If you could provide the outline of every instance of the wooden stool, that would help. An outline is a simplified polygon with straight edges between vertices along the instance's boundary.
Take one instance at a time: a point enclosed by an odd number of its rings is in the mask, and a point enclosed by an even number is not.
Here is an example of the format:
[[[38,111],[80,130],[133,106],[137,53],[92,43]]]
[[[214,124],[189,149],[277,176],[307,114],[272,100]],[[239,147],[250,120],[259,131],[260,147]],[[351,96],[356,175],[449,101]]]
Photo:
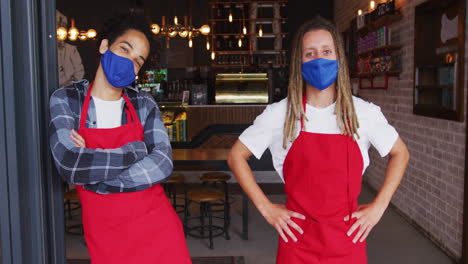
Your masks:
[[[173,173],[170,177],[169,179],[162,183],[162,185],[170,200],[172,200],[172,204],[177,213],[179,213],[184,212],[185,202],[187,196],[186,194],[185,177],[183,174],[179,173]],[[183,188],[184,202],[184,204],[177,204],[177,192],[176,185],[178,184],[182,184]],[[181,210],[177,211],[177,208],[181,208]]]
[[[228,231],[229,224],[226,203],[224,199],[225,195],[221,192],[208,190],[201,190],[197,191],[188,192],[188,202],[185,209],[184,228],[187,234],[193,237],[200,238],[209,238],[210,244],[210,249],[214,249],[213,242],[213,238],[218,236],[225,235],[226,240],[230,239]],[[200,216],[188,217],[188,209],[191,201],[200,205]],[[213,215],[214,212],[218,212],[222,210],[213,210],[212,206],[218,206],[223,205],[224,216],[222,217]],[[194,219],[200,219],[200,225],[191,227],[188,226],[188,221]],[[215,225],[213,223],[213,218],[223,219],[223,226]],[[208,217],[208,225],[205,224],[205,217]],[[208,231],[208,235],[204,234],[206,229]]]
[[[228,174],[223,172],[206,172],[208,173],[204,173],[200,176],[200,180],[203,182],[226,182],[232,177]]]
[[[208,173],[203,173],[200,177],[200,179],[205,187],[210,188],[210,189],[223,192],[225,197],[224,200],[223,204],[217,204],[223,206],[223,210],[217,210],[220,212],[226,210],[227,210],[227,216],[228,226],[230,223],[230,206],[228,186],[227,182],[231,179],[231,175],[227,173],[221,172],[206,172]],[[218,183],[223,185],[224,188],[219,188],[217,185]]]
[[[78,193],[76,189],[72,189],[70,190],[67,185],[64,195],[65,210],[67,211],[68,215],[68,216],[65,221],[65,231],[71,234],[79,235],[83,235],[83,229],[82,224],[78,224],[70,225],[66,223],[72,219],[72,211],[81,208]],[[72,230],[74,229],[78,229],[80,230],[76,232]],[[74,205],[74,207],[71,206]]]

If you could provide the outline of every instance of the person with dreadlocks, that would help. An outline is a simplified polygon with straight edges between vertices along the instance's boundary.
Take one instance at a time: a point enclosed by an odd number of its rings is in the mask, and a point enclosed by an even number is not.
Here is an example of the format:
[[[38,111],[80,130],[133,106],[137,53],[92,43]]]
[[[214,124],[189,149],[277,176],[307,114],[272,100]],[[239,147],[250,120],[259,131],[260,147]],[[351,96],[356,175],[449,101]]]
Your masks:
[[[288,92],[288,97],[267,107],[241,135],[230,151],[228,163],[241,186],[267,221],[276,229],[280,236],[276,264],[342,264],[346,263],[361,264],[367,263],[365,238],[381,218],[402,178],[409,160],[408,150],[396,131],[387,121],[378,106],[352,96],[349,73],[341,38],[335,26],[327,20],[317,17],[303,24],[296,33],[292,48]],[[275,169],[285,183],[286,205],[274,204],[265,195],[259,187],[247,162],[252,155],[259,159],[266,148],[270,149]],[[371,203],[358,206],[357,199],[360,193],[362,176],[369,163],[368,148],[373,145],[382,157],[389,155],[384,182],[375,198]]]

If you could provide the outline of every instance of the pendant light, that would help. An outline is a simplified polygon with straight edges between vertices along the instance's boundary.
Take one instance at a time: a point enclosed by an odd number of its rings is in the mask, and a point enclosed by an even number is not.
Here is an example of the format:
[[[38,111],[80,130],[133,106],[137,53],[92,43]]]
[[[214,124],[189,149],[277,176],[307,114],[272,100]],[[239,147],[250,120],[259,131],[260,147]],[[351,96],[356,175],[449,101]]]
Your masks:
[[[245,23],[245,14],[244,5],[242,5],[242,12],[243,18],[242,20],[243,24],[242,22],[243,26],[242,31],[243,35],[247,35],[247,29]]]

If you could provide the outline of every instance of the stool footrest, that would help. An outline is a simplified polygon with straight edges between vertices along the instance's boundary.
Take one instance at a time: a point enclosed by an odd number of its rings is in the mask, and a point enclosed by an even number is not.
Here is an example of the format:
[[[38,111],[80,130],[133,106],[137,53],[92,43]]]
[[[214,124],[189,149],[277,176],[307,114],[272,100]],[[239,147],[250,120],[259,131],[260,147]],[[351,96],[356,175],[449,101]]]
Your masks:
[[[197,238],[201,238],[205,239],[206,238],[210,238],[209,233],[209,227],[210,226],[207,225],[203,226],[198,226],[187,228],[186,227],[187,233],[187,234],[193,237]],[[225,234],[224,228],[220,226],[216,225],[212,225],[211,227],[213,232],[211,236],[212,237],[216,237],[221,236]],[[204,230],[202,235],[202,229]]]

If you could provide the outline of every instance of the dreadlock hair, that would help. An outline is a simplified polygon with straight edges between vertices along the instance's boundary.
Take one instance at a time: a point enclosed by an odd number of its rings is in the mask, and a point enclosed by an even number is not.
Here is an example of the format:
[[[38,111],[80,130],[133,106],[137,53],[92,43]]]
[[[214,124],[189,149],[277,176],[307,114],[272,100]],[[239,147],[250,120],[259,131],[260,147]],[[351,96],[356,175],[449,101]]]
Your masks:
[[[336,26],[331,22],[319,16],[303,24],[298,30],[293,40],[291,55],[289,80],[288,87],[288,95],[286,117],[283,132],[283,148],[286,148],[288,142],[294,141],[297,129],[296,125],[298,120],[302,119],[305,125],[306,118],[304,110],[302,106],[303,95],[306,90],[306,84],[302,76],[302,48],[304,35],[310,31],[319,30],[325,30],[331,33],[335,46],[339,68],[336,83],[337,95],[335,107],[335,113],[339,129],[343,134],[354,138],[353,134],[359,137],[357,130],[359,126],[352,98],[350,78],[342,40]]]

